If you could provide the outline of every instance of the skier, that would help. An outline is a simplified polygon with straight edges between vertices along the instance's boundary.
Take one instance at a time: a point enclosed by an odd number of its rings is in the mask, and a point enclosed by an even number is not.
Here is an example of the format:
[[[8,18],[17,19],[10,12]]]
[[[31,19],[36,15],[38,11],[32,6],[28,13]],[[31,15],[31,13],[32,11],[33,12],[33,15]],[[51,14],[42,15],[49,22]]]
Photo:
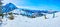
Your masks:
[[[14,18],[13,13],[12,12],[8,14],[10,15],[9,18],[11,20],[15,19]]]
[[[55,18],[55,13],[53,13],[53,18]]]
[[[46,15],[44,15],[44,18],[47,19]]]

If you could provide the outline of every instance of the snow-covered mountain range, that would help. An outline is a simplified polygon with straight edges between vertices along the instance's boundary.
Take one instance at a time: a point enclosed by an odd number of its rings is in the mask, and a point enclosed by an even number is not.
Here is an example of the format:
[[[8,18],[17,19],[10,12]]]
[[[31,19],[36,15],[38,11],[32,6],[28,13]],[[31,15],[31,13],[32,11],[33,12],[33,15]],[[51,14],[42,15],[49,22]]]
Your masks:
[[[22,12],[23,12],[24,15],[24,12],[28,11],[24,9],[22,8],[18,8],[17,10],[17,8],[14,4],[10,3],[6,5],[3,7],[3,13],[6,12],[10,12],[17,13],[13,15],[15,16],[14,17],[14,20],[10,20],[5,17],[4,16],[4,24],[0,27],[60,27],[60,12],[54,13],[56,14],[54,19],[53,16],[52,18],[53,14],[49,14],[49,11],[48,13],[47,11],[48,15],[47,13],[46,15],[48,19],[45,19],[44,16],[40,17],[32,18],[20,15],[21,13]],[[31,14],[30,15],[31,11],[29,10],[30,13],[28,13],[30,16]],[[33,10],[33,12],[38,12],[34,10]],[[23,9],[25,11],[21,11]],[[7,20],[6,22],[5,20],[6,18]],[[18,14],[17,16],[16,14]],[[14,7],[11,7],[12,6]],[[7,8],[8,7],[10,8]],[[5,11],[5,9],[6,9],[6,10]],[[6,23],[8,24],[5,24]]]

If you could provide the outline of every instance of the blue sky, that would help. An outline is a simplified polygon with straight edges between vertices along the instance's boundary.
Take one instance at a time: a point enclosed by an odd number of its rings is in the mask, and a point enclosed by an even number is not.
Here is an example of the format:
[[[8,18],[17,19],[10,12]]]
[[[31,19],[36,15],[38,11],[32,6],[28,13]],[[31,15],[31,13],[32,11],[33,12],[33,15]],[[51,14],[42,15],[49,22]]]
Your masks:
[[[11,2],[15,4],[16,6],[24,8],[34,9],[39,10],[44,10],[42,9],[48,10],[52,9],[53,10],[60,10],[60,0],[4,0],[4,2],[3,0],[4,4]]]

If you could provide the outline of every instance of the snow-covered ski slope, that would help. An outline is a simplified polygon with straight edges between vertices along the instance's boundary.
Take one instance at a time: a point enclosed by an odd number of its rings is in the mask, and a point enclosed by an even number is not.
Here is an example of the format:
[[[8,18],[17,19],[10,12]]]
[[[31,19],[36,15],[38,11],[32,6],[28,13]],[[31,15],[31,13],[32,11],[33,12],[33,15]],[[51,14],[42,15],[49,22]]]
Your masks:
[[[15,19],[14,17],[14,20],[11,20],[7,19],[9,20],[4,23],[8,23],[1,26],[4,27],[60,27],[60,12],[58,12],[57,14],[56,12],[56,17],[54,18],[51,17],[54,15],[50,14],[47,14],[48,19],[45,19],[44,16],[35,18],[29,18],[25,16],[19,15],[14,15]],[[11,12],[17,11],[15,12],[19,12],[18,13],[20,12],[15,10]]]

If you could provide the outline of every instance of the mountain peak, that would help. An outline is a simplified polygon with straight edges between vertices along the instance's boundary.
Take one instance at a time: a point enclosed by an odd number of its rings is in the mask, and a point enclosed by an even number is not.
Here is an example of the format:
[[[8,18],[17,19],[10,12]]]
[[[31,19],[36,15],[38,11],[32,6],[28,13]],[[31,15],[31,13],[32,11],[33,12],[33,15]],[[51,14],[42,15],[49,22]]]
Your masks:
[[[9,12],[15,9],[17,9],[17,8],[13,3],[9,3],[5,5],[5,7],[4,5],[2,10],[4,14],[4,12]]]

